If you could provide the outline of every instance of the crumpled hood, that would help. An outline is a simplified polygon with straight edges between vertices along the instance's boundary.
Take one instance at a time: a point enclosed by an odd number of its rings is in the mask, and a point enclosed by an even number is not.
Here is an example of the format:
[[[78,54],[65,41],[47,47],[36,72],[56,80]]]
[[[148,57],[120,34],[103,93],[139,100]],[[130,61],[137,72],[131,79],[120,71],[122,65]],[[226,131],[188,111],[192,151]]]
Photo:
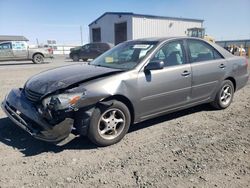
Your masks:
[[[57,68],[40,73],[32,77],[26,82],[25,87],[25,88],[35,92],[43,95],[57,91],[59,89],[63,89],[68,87],[71,85],[100,77],[101,76],[109,75],[116,72],[120,72],[119,70],[115,69],[94,66],[90,65],[82,64],[73,64],[75,65],[70,65]]]

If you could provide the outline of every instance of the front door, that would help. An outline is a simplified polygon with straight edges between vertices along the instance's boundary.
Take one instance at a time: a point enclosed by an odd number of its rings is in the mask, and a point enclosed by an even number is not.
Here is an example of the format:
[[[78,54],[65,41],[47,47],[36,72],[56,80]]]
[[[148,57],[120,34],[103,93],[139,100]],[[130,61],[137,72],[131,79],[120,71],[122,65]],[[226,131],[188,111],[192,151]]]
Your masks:
[[[1,43],[0,46],[0,60],[9,60],[14,59],[14,55],[13,53],[12,46],[11,42],[7,42],[5,43]]]
[[[183,43],[183,41],[179,40],[177,41],[173,41],[166,44],[157,52],[153,56],[150,61],[164,61],[165,66],[162,70],[141,71],[138,77],[138,89],[140,98],[139,105],[139,111],[141,119],[146,119],[157,114],[182,106],[188,103],[190,98],[191,90],[191,66],[187,63]]]

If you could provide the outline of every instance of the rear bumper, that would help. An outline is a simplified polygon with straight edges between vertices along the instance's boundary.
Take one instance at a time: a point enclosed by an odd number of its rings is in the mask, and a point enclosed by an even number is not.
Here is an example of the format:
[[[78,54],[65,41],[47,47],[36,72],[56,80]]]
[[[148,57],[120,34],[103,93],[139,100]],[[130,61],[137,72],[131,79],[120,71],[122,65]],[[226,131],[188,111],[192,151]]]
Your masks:
[[[44,58],[50,58],[50,59],[54,58],[53,54],[44,54]]]
[[[54,143],[60,145],[64,140],[68,140],[69,135],[72,138],[71,132],[73,127],[73,119],[67,118],[63,121],[55,125],[50,125],[46,120],[42,118],[36,107],[30,101],[26,99],[21,89],[13,89],[6,97],[4,101],[2,102],[1,106],[7,115],[14,123],[34,137],[41,140]]]

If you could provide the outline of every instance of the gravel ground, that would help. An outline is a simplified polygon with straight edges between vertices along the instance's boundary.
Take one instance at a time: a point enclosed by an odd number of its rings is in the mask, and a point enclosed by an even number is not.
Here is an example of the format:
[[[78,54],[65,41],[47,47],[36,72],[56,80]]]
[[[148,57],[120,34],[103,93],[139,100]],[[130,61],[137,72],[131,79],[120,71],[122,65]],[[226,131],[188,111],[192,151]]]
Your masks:
[[[161,117],[132,126],[129,132],[121,142],[115,145],[99,149],[85,138],[79,138],[62,147],[57,147],[41,141],[36,140],[17,127],[0,111],[0,187],[243,187],[250,187],[250,86],[249,82],[246,87],[235,94],[234,102],[227,110],[217,111],[207,105],[203,105]],[[50,64],[35,65],[29,62],[14,62],[0,63],[0,98],[1,102],[11,88],[22,87],[26,80],[32,75],[50,68],[74,63],[63,58],[55,58]]]

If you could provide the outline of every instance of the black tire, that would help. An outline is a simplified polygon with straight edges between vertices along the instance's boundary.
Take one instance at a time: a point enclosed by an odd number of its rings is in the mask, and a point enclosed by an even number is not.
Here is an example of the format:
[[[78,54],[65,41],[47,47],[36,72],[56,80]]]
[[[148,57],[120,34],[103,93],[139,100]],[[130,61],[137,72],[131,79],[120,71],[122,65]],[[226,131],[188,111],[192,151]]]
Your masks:
[[[96,107],[90,119],[90,123],[88,133],[88,138],[95,144],[102,147],[104,146],[108,146],[114,144],[118,142],[124,137],[128,130],[130,126],[131,121],[131,117],[130,112],[126,105],[119,101],[113,100],[107,103],[111,105],[100,105]],[[103,125],[102,124],[104,117],[105,116],[110,113],[111,114],[108,118],[106,117],[103,130],[101,130]],[[117,120],[123,119],[124,117],[124,122],[114,122]],[[113,128],[117,131],[113,131],[112,126],[112,122],[113,124],[117,123]],[[103,133],[100,132],[105,132],[106,127],[107,129],[106,133],[101,134]],[[115,116],[115,120],[111,118]],[[115,111],[114,113],[113,115],[113,111]],[[110,122],[106,122],[109,121],[110,119]],[[116,132],[117,134],[114,133]]]
[[[79,56],[76,54],[74,54],[72,58],[74,62],[75,60],[75,62],[79,61]]]
[[[87,62],[88,58],[83,58],[82,60],[85,62]]]
[[[229,107],[233,100],[234,92],[234,87],[233,83],[229,80],[224,80],[221,85],[221,86],[216,95],[215,100],[210,104],[215,108],[219,110],[224,109],[226,109],[228,107]],[[226,99],[226,97],[223,97],[223,95],[225,91],[226,88],[228,88],[228,93],[230,93],[230,97]]]
[[[44,56],[41,54],[35,54],[33,57],[32,61],[34,62],[32,63],[39,64],[40,64],[44,62]]]

